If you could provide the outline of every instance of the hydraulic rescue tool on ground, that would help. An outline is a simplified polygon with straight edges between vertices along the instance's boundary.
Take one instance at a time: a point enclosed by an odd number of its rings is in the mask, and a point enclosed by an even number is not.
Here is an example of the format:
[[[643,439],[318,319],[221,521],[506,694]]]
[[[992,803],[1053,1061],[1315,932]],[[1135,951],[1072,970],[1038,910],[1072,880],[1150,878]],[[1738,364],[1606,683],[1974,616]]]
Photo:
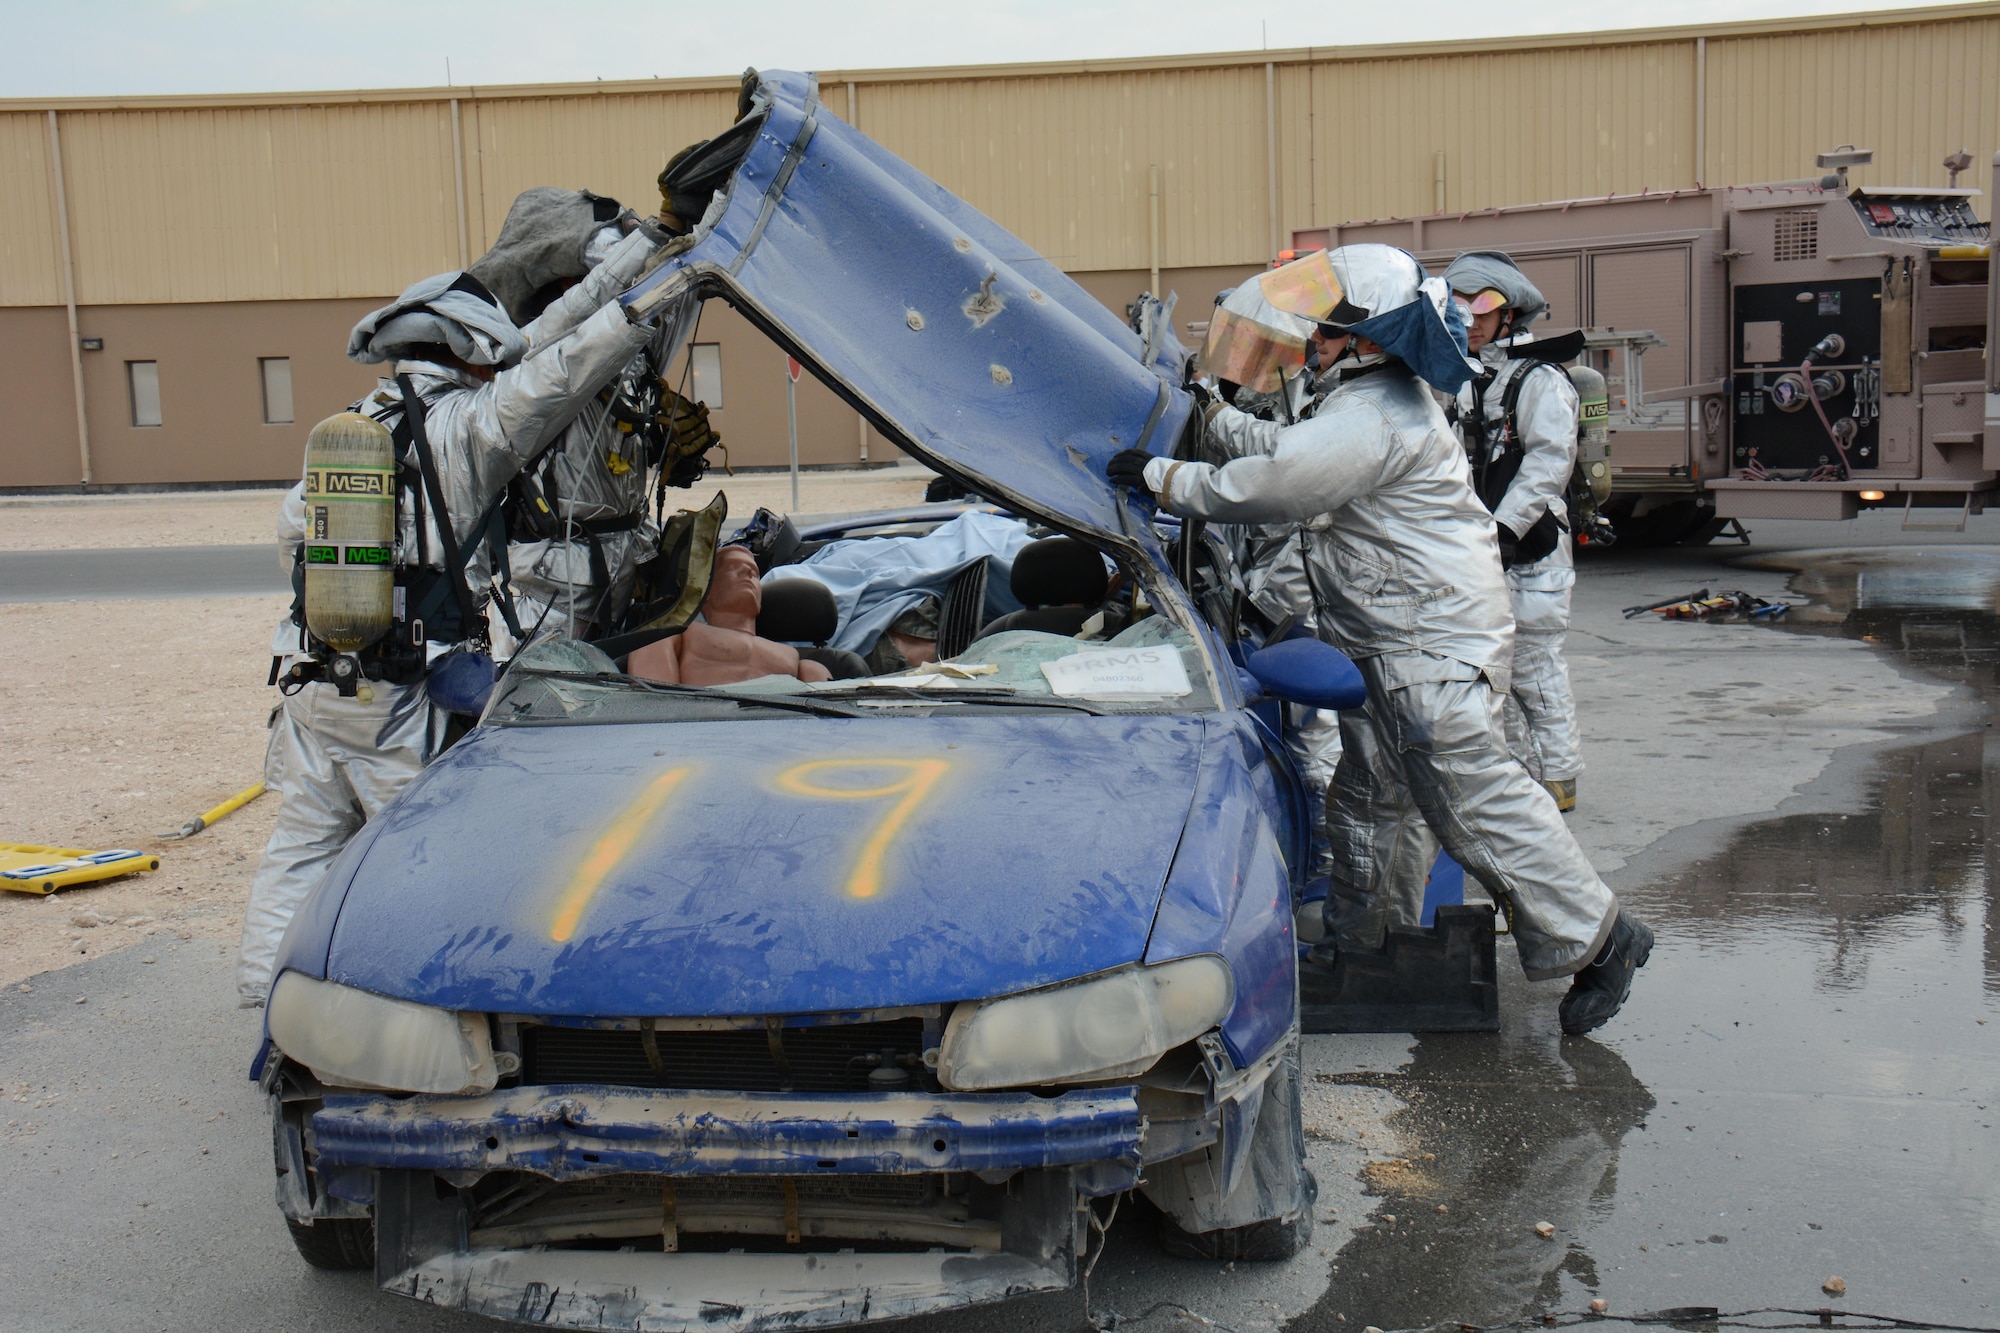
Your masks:
[[[1826,174],[1813,179],[1623,195],[1420,217],[1353,222],[1293,232],[1295,250],[1368,242],[1402,245],[1436,271],[1465,249],[1505,249],[1551,301],[1550,330],[1583,326],[1590,344],[1580,361],[1608,378],[1611,443],[1603,513],[1626,541],[1653,544],[1714,535],[1729,518],[1849,518],[1866,508],[1901,508],[1907,528],[1959,528],[1993,499],[2000,470],[2000,383],[1984,355],[1996,317],[1989,226],[1975,211],[1976,188],[1848,183],[1847,170],[1869,164],[1870,152],[1845,148],[1818,159]],[[1922,521],[1926,509],[1948,511],[1945,523]]]
[[[158,870],[158,856],[128,848],[100,851],[33,844],[0,842],[0,889],[44,895],[75,885],[119,877],[130,873]]]

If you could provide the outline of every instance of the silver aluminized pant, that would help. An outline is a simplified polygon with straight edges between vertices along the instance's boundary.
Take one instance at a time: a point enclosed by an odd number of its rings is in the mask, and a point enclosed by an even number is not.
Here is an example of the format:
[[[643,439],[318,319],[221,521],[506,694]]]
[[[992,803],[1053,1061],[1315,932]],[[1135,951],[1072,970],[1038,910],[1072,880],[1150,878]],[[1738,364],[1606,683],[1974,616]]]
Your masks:
[[[253,880],[241,938],[237,985],[243,1004],[261,1003],[267,997],[278,947],[295,912],[354,833],[423,769],[436,752],[433,712],[423,682],[398,686],[372,681],[373,699],[367,704],[341,697],[333,685],[312,682],[284,700],[266,752],[266,781],[282,796],[276,824]]]
[[[1533,577],[1533,586],[1521,586],[1509,573],[1509,592],[1516,624],[1511,691],[1525,725],[1514,732],[1514,749],[1535,778],[1549,780],[1575,780],[1583,770],[1576,702],[1563,649],[1570,622],[1571,586],[1547,587],[1553,580],[1546,574]]]
[[[1439,842],[1496,900],[1504,893],[1514,908],[1513,928],[1524,971],[1534,981],[1575,973],[1595,958],[1616,919],[1616,902],[1569,832],[1551,796],[1506,749],[1500,696],[1484,679],[1423,682],[1386,690],[1376,657],[1357,661],[1369,685],[1366,707],[1341,714],[1343,751],[1328,808],[1328,833],[1335,859],[1325,911],[1328,938],[1378,948],[1383,923],[1418,925],[1427,873]]]
[[[1326,834],[1325,810],[1342,747],[1338,713],[1289,704],[1284,741],[1308,795],[1311,828],[1308,879],[1324,880],[1331,872],[1332,852]]]

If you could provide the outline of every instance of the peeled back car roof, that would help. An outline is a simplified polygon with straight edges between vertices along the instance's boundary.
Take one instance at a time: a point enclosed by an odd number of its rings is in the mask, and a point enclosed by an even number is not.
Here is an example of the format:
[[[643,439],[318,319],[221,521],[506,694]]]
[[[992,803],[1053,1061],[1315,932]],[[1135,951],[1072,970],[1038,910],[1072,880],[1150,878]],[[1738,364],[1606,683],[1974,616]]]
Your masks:
[[[721,296],[826,374],[837,390],[922,456],[999,499],[1019,502],[1077,528],[1150,547],[1153,537],[1103,475],[1105,462],[1120,449],[1143,446],[1165,454],[1186,422],[1192,400],[1170,384],[1183,351],[1172,342],[1149,349],[1116,315],[1029,246],[820,106],[811,75],[766,71],[758,87],[768,111],[732,177],[727,207],[695,244],[665,264],[624,299],[642,307],[689,289]]]

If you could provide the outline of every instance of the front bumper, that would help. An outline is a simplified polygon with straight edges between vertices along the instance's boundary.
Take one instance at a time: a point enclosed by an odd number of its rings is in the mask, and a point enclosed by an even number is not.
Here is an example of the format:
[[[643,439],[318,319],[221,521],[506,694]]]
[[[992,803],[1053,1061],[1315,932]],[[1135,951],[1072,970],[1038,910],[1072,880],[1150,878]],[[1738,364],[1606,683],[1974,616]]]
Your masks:
[[[1133,1087],[1083,1091],[1045,1098],[1026,1093],[938,1094],[915,1092],[820,1094],[660,1091],[591,1085],[522,1087],[474,1097],[329,1095],[313,1119],[318,1166],[334,1193],[351,1199],[360,1174],[380,1169],[425,1170],[459,1177],[513,1169],[564,1181],[615,1174],[808,1176],[837,1172],[892,1174],[1007,1171],[1104,1163],[1127,1166],[1136,1180],[1144,1129]]]
[[[541,1249],[445,1253],[382,1282],[383,1289],[432,1304],[495,1318],[560,1328],[658,1333],[748,1333],[770,1329],[829,1328],[986,1304],[1035,1292],[1061,1290],[1073,1284],[1074,1252],[1068,1249],[1044,1262],[1011,1253],[672,1254]]]
[[[809,1094],[661,1091],[592,1085],[522,1087],[473,1097],[328,1094],[311,1119],[317,1173],[326,1191],[351,1205],[373,1206],[377,1285],[396,1294],[491,1317],[576,1329],[737,1330],[832,1327],[971,1306],[1072,1285],[1082,1241],[1084,1199],[1136,1185],[1147,1131],[1135,1087],[1034,1094]],[[611,1190],[617,1201],[568,1243],[542,1244],[524,1215],[486,1216],[483,1180],[495,1173],[521,1173],[561,1183],[557,1190]],[[984,1179],[982,1212],[868,1213],[865,1198],[885,1179]],[[719,1229],[776,1240],[767,1225],[741,1223],[774,1188],[780,1188],[787,1253],[747,1251],[679,1249],[683,1239]],[[873,1226],[905,1246],[898,1252],[856,1252],[854,1239]]]

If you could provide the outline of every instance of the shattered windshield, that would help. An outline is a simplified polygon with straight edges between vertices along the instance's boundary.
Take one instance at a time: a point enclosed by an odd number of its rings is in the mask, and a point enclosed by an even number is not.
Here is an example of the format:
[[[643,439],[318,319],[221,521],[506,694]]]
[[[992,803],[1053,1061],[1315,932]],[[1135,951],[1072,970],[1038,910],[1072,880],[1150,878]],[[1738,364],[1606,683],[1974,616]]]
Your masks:
[[[940,713],[1075,712],[1090,714],[1183,713],[1213,710],[1217,706],[1201,648],[1188,633],[1161,615],[1151,613],[1106,640],[1089,640],[1031,630],[1005,630],[977,639],[959,655],[887,675],[809,682],[793,676],[768,675],[724,686],[707,687],[657,682],[624,673],[613,659],[589,644],[560,638],[545,639],[520,653],[506,671],[482,721],[495,725],[546,725],[903,715]]]

